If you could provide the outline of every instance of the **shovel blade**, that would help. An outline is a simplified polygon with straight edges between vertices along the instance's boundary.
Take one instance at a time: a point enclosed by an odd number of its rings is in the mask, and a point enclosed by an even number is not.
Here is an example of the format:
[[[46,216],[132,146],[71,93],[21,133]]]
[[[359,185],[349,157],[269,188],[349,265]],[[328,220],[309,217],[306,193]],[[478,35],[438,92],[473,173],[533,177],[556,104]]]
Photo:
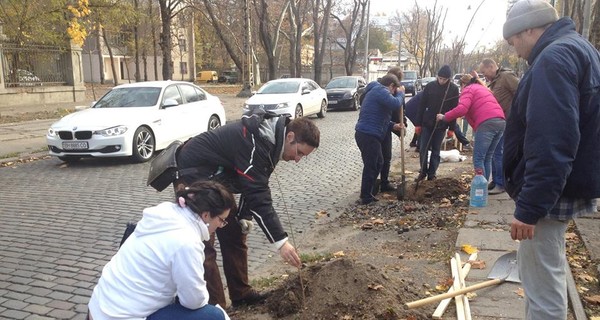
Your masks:
[[[488,275],[488,279],[500,279],[504,281],[517,283],[521,283],[519,276],[517,264],[517,258],[516,251],[512,251],[514,252],[507,253],[499,257],[494,264],[491,271]]]
[[[406,185],[405,177],[403,174],[401,181],[397,186],[397,200],[401,201],[404,200],[405,195]]]

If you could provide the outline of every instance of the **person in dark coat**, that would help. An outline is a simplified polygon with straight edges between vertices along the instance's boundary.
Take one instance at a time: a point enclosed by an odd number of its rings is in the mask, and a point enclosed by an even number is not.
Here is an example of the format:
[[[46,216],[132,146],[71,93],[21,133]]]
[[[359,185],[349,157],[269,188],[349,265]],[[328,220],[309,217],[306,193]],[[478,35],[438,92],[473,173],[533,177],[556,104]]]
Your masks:
[[[515,3],[509,12],[503,28],[503,35],[519,56],[527,61],[529,67],[517,87],[506,126],[503,160],[505,190],[515,202],[514,218],[511,223],[511,238],[520,241],[517,256],[519,275],[525,294],[526,319],[567,319],[567,268],[565,234],[571,218],[596,213],[600,188],[600,54],[594,46],[577,32],[574,22],[569,17],[559,18],[558,13],[548,2],[541,0],[523,0]]]
[[[320,132],[314,123],[306,118],[298,118],[291,121],[288,117],[271,114],[261,109],[254,109],[248,114],[244,114],[241,121],[230,123],[216,129],[202,133],[187,141],[180,150],[177,159],[180,177],[175,183],[176,191],[199,180],[214,180],[223,184],[232,192],[240,194],[238,213],[229,215],[226,226],[216,231],[221,251],[223,269],[227,282],[229,296],[234,307],[258,302],[266,297],[250,287],[248,279],[247,234],[253,226],[252,219],[254,219],[269,241],[287,263],[297,267],[301,265],[300,257],[289,241],[274,207],[269,186],[269,179],[279,160],[298,162],[317,148],[320,140]],[[216,260],[216,251],[214,247],[215,236],[213,234],[210,241],[205,244],[205,260],[204,264],[210,304],[226,305],[224,290]]]
[[[387,74],[378,81],[374,81],[368,84],[363,94],[364,98],[361,104],[361,108],[358,121],[355,127],[355,139],[360,150],[363,163],[363,168],[359,203],[364,204],[369,204],[377,200],[373,194],[374,189],[377,177],[380,173],[383,164],[382,143],[385,137],[392,129],[396,130],[400,130],[404,127],[402,123],[395,123],[391,121],[392,111],[400,108],[404,100],[404,93],[401,88],[399,91],[400,84],[396,76],[391,74]]]
[[[436,81],[431,81],[425,86],[415,121],[415,132],[420,135],[419,147],[420,163],[420,174],[415,181],[420,181],[426,178],[430,180],[436,179],[436,172],[440,162],[440,157],[441,145],[447,129],[454,128],[456,124],[455,120],[448,123],[441,121],[437,121],[436,116],[439,113],[444,113],[452,109],[458,104],[459,96],[459,92],[458,88],[450,79],[452,75],[452,71],[448,65],[444,65],[439,69]],[[431,150],[431,154],[428,161],[428,151]]]

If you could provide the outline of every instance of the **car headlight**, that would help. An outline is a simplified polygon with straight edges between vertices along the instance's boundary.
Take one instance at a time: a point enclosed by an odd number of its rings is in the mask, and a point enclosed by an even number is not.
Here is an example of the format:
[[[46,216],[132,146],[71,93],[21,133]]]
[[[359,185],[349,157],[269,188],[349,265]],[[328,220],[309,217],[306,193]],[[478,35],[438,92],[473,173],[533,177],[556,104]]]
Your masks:
[[[111,136],[121,135],[125,133],[126,132],[128,128],[125,126],[120,125],[122,126],[118,126],[105,129],[101,130],[97,130],[93,132],[94,135]]]
[[[244,104],[243,106],[243,110],[245,110],[246,111],[250,109],[250,106],[248,104]]]
[[[47,136],[52,137],[57,137],[58,135],[58,131],[54,130],[53,128],[49,128],[47,132]]]
[[[289,105],[289,102],[283,102],[285,103],[281,103],[277,104],[276,109],[283,109],[289,107],[290,103]]]
[[[343,96],[343,99],[350,99],[352,97],[352,93],[350,92],[345,92]]]

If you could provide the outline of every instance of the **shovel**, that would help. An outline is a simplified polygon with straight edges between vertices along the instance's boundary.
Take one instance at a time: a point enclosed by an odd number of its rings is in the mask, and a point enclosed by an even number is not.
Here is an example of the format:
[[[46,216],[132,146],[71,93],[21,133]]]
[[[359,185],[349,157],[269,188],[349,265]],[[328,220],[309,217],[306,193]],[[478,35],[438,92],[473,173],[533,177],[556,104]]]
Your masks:
[[[416,308],[430,303],[437,302],[442,300],[478,290],[484,288],[500,284],[506,281],[511,282],[520,283],[518,272],[516,255],[516,251],[514,251],[503,255],[498,258],[488,275],[488,279],[494,279],[486,281],[454,291],[411,302],[405,304],[408,309]]]
[[[405,131],[406,128],[402,128],[400,136],[401,150],[401,181],[397,188],[397,200],[401,201],[404,200],[406,186],[405,165],[405,155],[404,157],[405,151],[404,149]],[[400,121],[404,121],[404,106],[401,106],[400,111]]]

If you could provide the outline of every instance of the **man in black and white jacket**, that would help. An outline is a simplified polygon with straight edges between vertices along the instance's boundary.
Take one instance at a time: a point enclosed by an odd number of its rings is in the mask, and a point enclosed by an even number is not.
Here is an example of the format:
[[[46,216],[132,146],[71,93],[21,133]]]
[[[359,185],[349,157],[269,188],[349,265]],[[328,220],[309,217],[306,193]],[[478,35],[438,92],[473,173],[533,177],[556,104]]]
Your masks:
[[[226,226],[219,229],[216,233],[221,249],[224,273],[227,281],[229,296],[234,307],[261,301],[265,297],[249,286],[246,238],[254,219],[269,240],[279,252],[282,258],[291,265],[298,267],[301,263],[298,253],[290,243],[273,206],[269,183],[269,179],[279,160],[298,162],[319,147],[320,132],[313,122],[305,118],[298,118],[290,121],[289,117],[271,114],[261,109],[256,109],[243,116],[241,121],[228,124],[211,131],[205,132],[191,139],[182,146],[177,158],[180,177],[175,183],[176,190],[199,180],[215,180],[225,185],[231,192],[240,194],[239,212],[228,217]],[[226,306],[223,286],[216,261],[216,251],[213,245],[216,236],[212,235],[210,242],[206,243],[205,276],[210,297],[209,303]]]

